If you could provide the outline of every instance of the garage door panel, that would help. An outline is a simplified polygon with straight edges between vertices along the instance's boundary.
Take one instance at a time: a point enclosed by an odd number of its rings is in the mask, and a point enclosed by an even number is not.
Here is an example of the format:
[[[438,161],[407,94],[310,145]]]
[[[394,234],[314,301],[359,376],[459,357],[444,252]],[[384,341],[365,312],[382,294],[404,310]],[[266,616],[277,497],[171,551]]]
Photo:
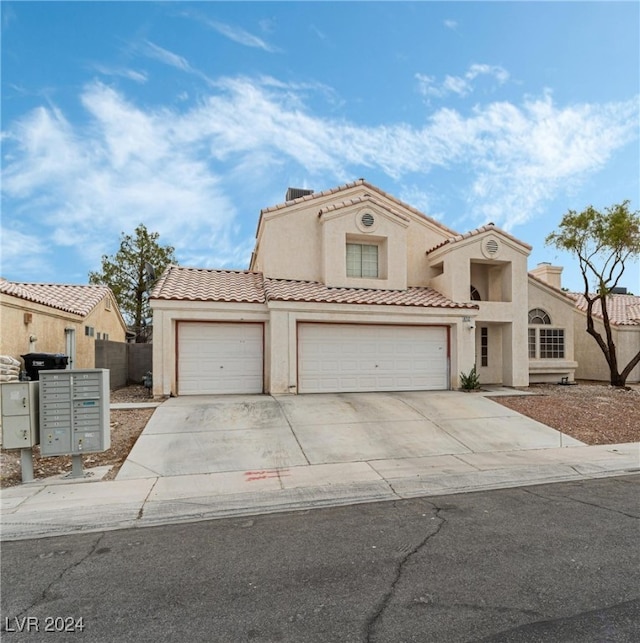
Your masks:
[[[298,328],[299,336],[298,370],[299,380],[299,392],[327,392],[425,390],[444,390],[448,388],[448,366],[447,333],[444,327],[436,327],[301,323]]]
[[[245,323],[224,323],[191,322],[178,324],[178,395],[234,393],[263,393],[263,330],[261,324]]]

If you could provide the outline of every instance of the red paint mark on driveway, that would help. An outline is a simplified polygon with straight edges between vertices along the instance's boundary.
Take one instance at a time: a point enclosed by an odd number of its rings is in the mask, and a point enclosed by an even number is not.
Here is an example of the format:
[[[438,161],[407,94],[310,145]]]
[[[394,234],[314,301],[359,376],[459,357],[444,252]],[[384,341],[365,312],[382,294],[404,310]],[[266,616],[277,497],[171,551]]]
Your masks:
[[[247,482],[266,479],[274,478],[278,478],[290,475],[288,470],[271,470],[249,471],[245,472],[245,481]]]

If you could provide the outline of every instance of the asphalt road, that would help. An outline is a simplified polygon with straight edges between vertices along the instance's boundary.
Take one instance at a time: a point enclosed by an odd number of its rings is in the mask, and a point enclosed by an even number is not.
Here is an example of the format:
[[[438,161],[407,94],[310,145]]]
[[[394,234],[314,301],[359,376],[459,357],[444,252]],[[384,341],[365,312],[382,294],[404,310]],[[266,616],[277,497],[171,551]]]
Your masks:
[[[2,543],[2,641],[198,641],[231,643],[236,641],[335,642],[364,641],[401,642],[595,642],[620,643],[640,640],[640,475],[282,514]]]

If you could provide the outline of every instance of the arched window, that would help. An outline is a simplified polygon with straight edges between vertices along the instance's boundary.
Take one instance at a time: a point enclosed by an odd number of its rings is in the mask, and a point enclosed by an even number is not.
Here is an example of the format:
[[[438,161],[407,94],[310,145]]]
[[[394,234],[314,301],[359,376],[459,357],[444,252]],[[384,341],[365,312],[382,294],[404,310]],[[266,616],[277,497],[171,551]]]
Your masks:
[[[551,320],[548,314],[544,310],[539,308],[536,308],[529,311],[528,316],[528,324],[544,324],[548,325],[551,324]]]
[[[481,297],[479,292],[472,284],[470,287],[470,297],[472,301],[481,301]]]
[[[537,328],[534,326],[548,326],[552,323],[550,317],[547,312],[539,308],[535,308],[529,311],[528,316],[528,324],[535,327],[528,329],[528,341],[529,357],[532,359],[564,359],[565,351],[565,340],[563,328]]]

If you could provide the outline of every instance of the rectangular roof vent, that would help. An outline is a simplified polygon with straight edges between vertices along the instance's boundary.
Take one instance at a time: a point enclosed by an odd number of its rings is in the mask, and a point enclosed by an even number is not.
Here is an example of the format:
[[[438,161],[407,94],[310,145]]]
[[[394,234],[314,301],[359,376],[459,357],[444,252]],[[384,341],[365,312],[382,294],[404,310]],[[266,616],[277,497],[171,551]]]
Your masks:
[[[285,199],[287,201],[295,200],[304,196],[310,195],[314,193],[314,190],[289,187],[286,194]]]

